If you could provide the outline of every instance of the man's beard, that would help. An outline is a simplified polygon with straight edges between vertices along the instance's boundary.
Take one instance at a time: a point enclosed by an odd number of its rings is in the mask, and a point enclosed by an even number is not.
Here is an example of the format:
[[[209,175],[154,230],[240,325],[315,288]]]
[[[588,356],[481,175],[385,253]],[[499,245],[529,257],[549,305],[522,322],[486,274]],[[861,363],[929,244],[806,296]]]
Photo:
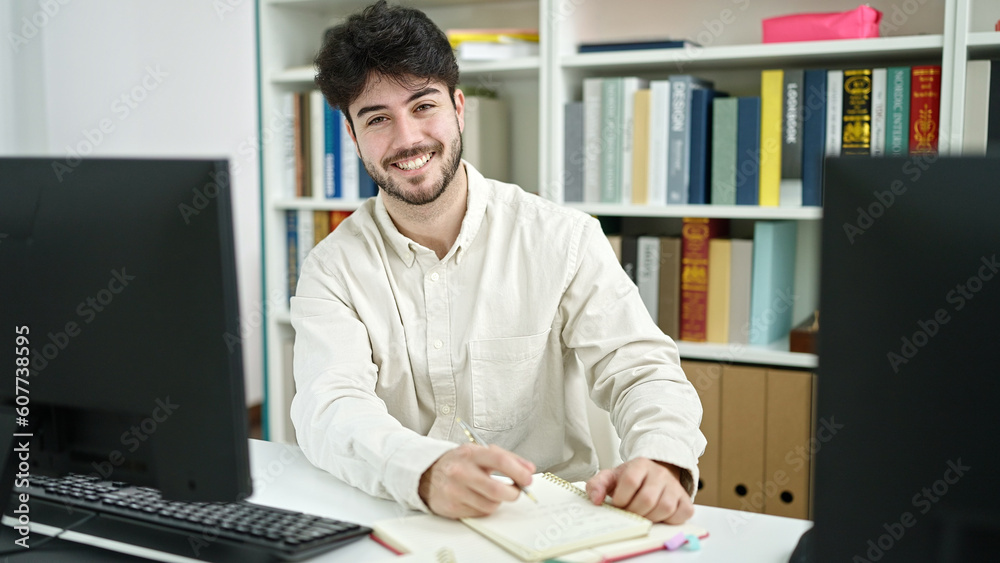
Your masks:
[[[390,158],[383,160],[382,167],[377,167],[362,155],[362,162],[367,172],[381,189],[388,195],[400,201],[413,205],[425,205],[436,201],[444,192],[453,179],[461,163],[461,156],[463,147],[461,133],[451,143],[448,159],[444,163],[442,180],[433,187],[430,193],[408,192],[395,182],[385,170],[399,160],[432,152],[436,154],[431,160],[440,157],[444,158],[443,147],[441,143],[407,150],[397,154]]]

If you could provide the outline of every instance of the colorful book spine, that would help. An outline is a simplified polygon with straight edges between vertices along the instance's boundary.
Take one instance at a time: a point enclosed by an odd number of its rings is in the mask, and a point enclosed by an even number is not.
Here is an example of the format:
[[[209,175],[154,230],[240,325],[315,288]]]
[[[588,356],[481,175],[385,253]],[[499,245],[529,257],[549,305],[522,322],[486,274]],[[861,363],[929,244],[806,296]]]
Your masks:
[[[667,200],[667,204],[688,204],[690,173],[691,130],[690,126],[692,90],[696,88],[711,88],[713,83],[688,75],[676,75],[671,77],[670,124],[668,140]]]
[[[310,135],[310,165],[311,184],[314,188],[314,193],[318,194],[322,191],[325,196],[326,164],[325,154],[327,145],[325,115],[326,102],[320,90],[314,90],[309,93]]]
[[[912,66],[911,77],[911,106],[910,147],[909,151],[911,155],[924,154],[936,154],[938,149],[941,81],[941,65]]]
[[[737,150],[738,98],[717,98],[713,103],[711,174],[711,193],[710,200],[712,204],[725,205],[736,205]]]
[[[648,86],[648,80],[632,77],[623,77],[622,81],[621,104],[619,117],[620,127],[620,154],[618,158],[620,178],[619,182],[621,195],[617,203],[632,204],[633,167],[635,114],[635,94]]]
[[[758,205],[760,149],[760,115],[761,101],[759,97],[741,97],[738,101],[736,192],[736,205]]]
[[[759,187],[759,206],[776,206],[780,204],[782,114],[783,98],[783,70],[766,70],[761,72],[760,142]]]
[[[911,71],[909,67],[890,67],[887,71],[886,138],[885,144],[887,156],[904,156],[908,154],[910,113],[909,109],[910,97]]]
[[[887,68],[874,68],[872,72],[871,115],[871,157],[881,157],[885,155],[886,147],[886,125],[887,103]]]
[[[728,342],[729,331],[731,263],[732,240],[717,238],[709,241],[708,288],[706,338],[706,342],[723,343]]]
[[[645,205],[649,203],[649,189],[648,182],[650,146],[650,123],[651,89],[641,89],[634,93],[634,118],[632,148],[631,202],[625,202],[635,205]]]
[[[690,141],[689,186],[688,199],[688,204],[709,204],[710,190],[712,111],[713,102],[720,93],[712,89],[695,89],[692,96],[690,128],[691,132]]]
[[[844,71],[843,98],[843,126],[841,154],[846,155],[871,155],[871,120],[872,98],[872,69],[853,69]]]
[[[323,103],[325,143],[324,152],[324,180],[323,184],[325,197],[329,199],[340,197],[335,180],[337,171],[335,154],[339,152],[340,135],[338,111]]]
[[[708,285],[710,250],[710,240],[727,234],[728,222],[723,219],[693,218],[684,218],[682,229],[681,311],[680,339],[684,341],[705,342],[707,337]]]
[[[802,205],[811,206],[822,206],[822,187],[827,118],[827,83],[828,73],[824,70],[807,70],[804,77],[802,153]]]
[[[802,176],[805,75],[803,69],[784,70],[783,81],[783,96],[781,145],[781,176],[779,194],[780,205],[797,207],[802,205]]]

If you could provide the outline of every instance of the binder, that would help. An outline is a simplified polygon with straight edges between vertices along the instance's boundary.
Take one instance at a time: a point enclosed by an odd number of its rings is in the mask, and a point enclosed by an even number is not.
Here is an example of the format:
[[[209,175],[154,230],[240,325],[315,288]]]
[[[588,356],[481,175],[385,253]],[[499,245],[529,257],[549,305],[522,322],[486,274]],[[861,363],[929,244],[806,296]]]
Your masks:
[[[721,443],[720,418],[721,384],[722,364],[706,362],[682,361],[681,366],[689,380],[697,391],[703,407],[701,430],[707,441],[706,448],[698,463],[700,476],[697,486],[696,504],[707,506],[719,506],[719,480]]]
[[[763,513],[765,502],[762,484],[764,480],[765,446],[766,372],[765,368],[728,366],[722,367],[721,410],[721,439],[719,507]]]
[[[809,517],[809,494],[811,455],[809,446],[812,418],[812,374],[808,372],[768,369],[767,373],[765,483],[765,514],[805,519]]]

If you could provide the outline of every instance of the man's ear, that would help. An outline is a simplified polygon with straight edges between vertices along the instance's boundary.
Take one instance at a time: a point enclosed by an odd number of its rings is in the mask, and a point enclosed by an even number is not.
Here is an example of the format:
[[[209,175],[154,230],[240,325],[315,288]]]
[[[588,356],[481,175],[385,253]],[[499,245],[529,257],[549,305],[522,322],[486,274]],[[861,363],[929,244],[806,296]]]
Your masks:
[[[455,107],[460,130],[460,132],[464,132],[464,119],[465,97],[461,89],[456,88],[454,94],[454,103]]]

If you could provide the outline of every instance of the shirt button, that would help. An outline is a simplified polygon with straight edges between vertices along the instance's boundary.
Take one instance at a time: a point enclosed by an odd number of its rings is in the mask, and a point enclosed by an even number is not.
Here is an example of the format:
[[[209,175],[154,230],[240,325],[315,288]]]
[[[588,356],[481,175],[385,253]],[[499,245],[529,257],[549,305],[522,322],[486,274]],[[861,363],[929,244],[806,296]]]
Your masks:
[[[431,274],[430,279],[435,282],[438,281],[440,276],[439,275],[437,272],[435,272]]]
[[[439,349],[442,348],[443,344],[443,342],[439,339],[434,341],[433,345],[435,349]]]
[[[450,413],[451,411],[451,409],[449,405],[445,405],[441,407],[441,412],[446,415]]]

